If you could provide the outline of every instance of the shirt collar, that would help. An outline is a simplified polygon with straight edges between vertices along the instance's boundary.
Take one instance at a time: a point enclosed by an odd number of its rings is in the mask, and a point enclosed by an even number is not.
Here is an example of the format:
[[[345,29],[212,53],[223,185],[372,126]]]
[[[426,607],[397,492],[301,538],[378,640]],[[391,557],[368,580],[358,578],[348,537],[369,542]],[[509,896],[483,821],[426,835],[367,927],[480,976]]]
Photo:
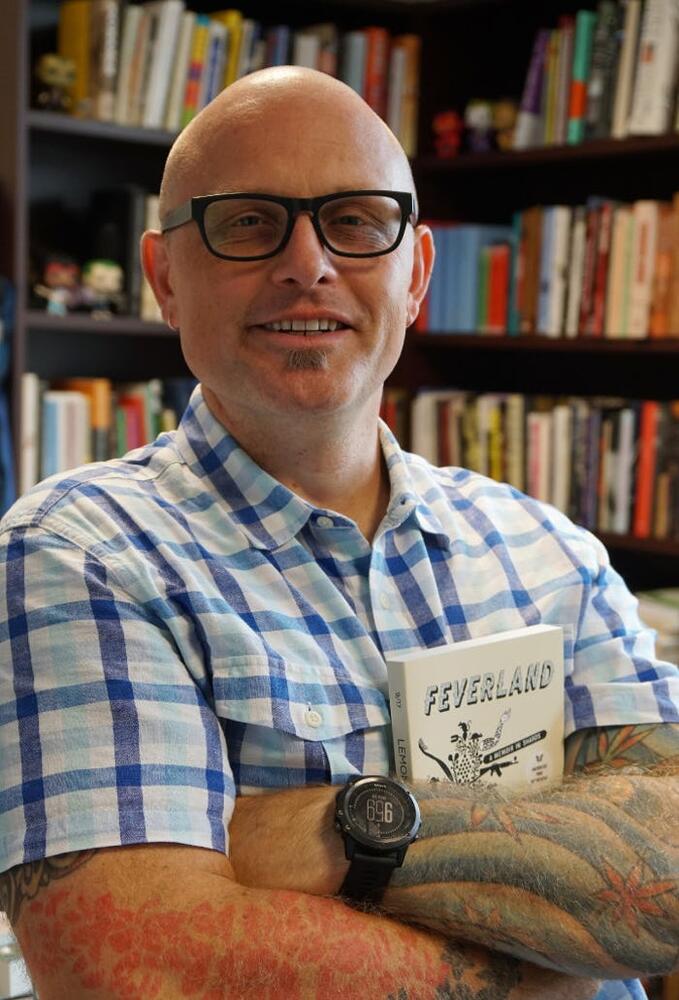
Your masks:
[[[226,504],[232,516],[254,547],[265,550],[271,550],[282,546],[298,533],[312,516],[334,512],[320,509],[298,496],[256,464],[211,412],[198,385],[193,392],[174,439],[175,446],[182,458],[198,478],[207,482]],[[438,544],[448,546],[449,541],[438,519],[426,502],[415,490],[405,454],[386,424],[379,420],[380,441],[390,477],[390,501],[386,517],[389,528],[399,527],[410,517],[414,518],[421,530],[434,536]]]

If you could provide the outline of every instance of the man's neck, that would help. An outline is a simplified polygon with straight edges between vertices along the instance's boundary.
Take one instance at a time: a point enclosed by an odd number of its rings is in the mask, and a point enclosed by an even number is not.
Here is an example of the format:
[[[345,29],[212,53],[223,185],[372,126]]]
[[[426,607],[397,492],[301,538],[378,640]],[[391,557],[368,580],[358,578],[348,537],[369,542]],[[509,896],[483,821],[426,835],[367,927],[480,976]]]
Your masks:
[[[265,424],[248,420],[245,414],[227,414],[211,391],[204,387],[204,398],[213,415],[222,423],[254,461],[272,476],[295,493],[315,506],[333,510],[355,521],[365,538],[371,542],[386,512],[390,496],[390,482],[380,443],[377,416],[377,405],[373,404],[371,411],[358,413],[350,422],[315,416],[302,420],[275,420]]]

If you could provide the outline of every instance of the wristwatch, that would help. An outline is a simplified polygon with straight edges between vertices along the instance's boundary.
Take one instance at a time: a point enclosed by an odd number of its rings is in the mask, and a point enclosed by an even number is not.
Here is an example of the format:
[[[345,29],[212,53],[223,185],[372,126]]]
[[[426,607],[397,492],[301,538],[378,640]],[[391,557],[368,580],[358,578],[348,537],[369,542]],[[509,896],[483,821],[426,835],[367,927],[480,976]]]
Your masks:
[[[421,824],[420,811],[416,799],[404,785],[388,777],[371,775],[352,777],[336,796],[335,825],[344,840],[346,857],[351,864],[338,894],[346,899],[356,901],[378,902],[382,897],[394,869],[402,865],[409,845],[416,839]]]

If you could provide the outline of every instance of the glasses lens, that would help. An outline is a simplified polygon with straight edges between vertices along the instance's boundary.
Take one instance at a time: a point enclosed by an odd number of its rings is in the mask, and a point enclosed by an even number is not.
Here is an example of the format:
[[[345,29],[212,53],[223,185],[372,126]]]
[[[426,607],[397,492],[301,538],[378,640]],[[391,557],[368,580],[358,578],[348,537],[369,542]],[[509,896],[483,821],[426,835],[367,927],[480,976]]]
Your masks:
[[[402,211],[398,201],[392,197],[379,195],[361,195],[335,198],[323,204],[319,212],[319,223],[325,239],[331,248],[341,253],[360,254],[373,254],[388,251],[397,244],[402,225]]]
[[[205,232],[211,248],[218,254],[245,259],[267,254],[277,249],[283,238],[287,222],[287,211],[282,206],[270,201],[247,198],[228,198],[209,203],[205,211],[204,220]]]

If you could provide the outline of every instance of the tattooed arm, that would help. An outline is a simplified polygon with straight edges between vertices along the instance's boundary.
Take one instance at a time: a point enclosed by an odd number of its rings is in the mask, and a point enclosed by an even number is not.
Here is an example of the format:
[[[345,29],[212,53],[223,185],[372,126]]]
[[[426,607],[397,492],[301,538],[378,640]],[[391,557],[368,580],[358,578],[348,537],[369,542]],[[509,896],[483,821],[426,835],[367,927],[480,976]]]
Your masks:
[[[7,908],[41,1000],[183,1000],[190,995],[206,1000],[270,1000],[283,996],[288,1000],[382,998],[389,1000],[438,1000],[448,997],[475,1000],[587,1000],[595,995],[596,985],[584,979],[576,981],[470,944],[449,944],[438,935],[380,916],[351,910],[338,900],[296,892],[253,890],[236,884],[226,858],[214,851],[168,845],[147,845],[70,854],[17,868],[0,877],[0,908]]]

